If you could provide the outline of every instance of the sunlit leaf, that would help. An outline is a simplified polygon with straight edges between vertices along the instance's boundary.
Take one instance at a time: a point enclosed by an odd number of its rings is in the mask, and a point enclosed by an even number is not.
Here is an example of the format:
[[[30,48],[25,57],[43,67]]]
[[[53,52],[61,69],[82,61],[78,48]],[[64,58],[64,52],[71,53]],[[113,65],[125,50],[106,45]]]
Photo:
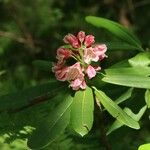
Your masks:
[[[126,67],[120,68],[106,69],[105,70],[106,75],[137,75],[146,76],[150,76],[150,67],[145,67],[141,66],[143,67],[138,68],[140,67]],[[143,71],[140,71],[141,70]]]
[[[120,122],[134,129],[138,129],[140,128],[139,123],[132,118],[125,112],[112,100],[103,92],[94,88],[96,96],[98,100],[105,108],[110,114]]]
[[[134,66],[141,67],[149,66],[150,64],[150,52],[143,52],[145,53],[140,53],[138,54],[134,57],[130,59],[129,60],[130,65],[134,67]]]
[[[146,90],[145,95],[145,100],[148,107],[149,109],[150,107],[150,90]]]
[[[109,31],[119,38],[132,45],[136,47],[140,50],[141,49],[142,51],[141,44],[135,35],[134,35],[127,29],[121,25],[113,21],[103,18],[92,16],[88,16],[85,18],[87,22],[97,27],[100,27],[105,29]]]
[[[82,136],[83,136],[88,133],[91,129],[93,124],[93,116],[94,106],[94,102],[93,98],[92,89],[88,87],[87,86],[86,90],[82,91],[77,91],[74,97],[73,103],[71,109],[71,123],[70,121],[71,126],[76,132]]]
[[[133,88],[130,88],[118,98],[114,101],[116,102],[114,103],[119,104],[130,98],[132,94],[133,90]]]
[[[121,74],[123,75],[106,75],[102,80],[105,82],[113,84],[125,86],[132,87],[140,88],[149,89],[150,87],[150,77],[146,77],[135,75],[125,75]]]
[[[40,149],[45,147],[50,144],[62,133],[69,123],[70,119],[70,107],[72,103],[73,99],[69,94],[68,96],[64,96],[65,98],[62,97],[62,101],[63,100],[59,106],[52,111],[48,117],[46,117],[45,121],[42,121],[40,126],[36,129],[28,140],[28,146],[32,149]]]
[[[146,143],[148,144],[144,144],[139,147],[138,150],[150,150],[150,143]]]
[[[116,63],[109,67],[109,69],[112,69],[123,68],[126,67],[124,68],[128,67],[126,68],[131,67],[128,61],[128,59],[126,59],[121,61],[120,61]]]
[[[124,110],[128,115],[134,119],[134,120],[139,121],[145,112],[147,108],[147,106],[145,106],[141,108],[138,114],[134,114],[129,108],[125,108]],[[123,126],[124,124],[120,122],[117,120],[111,125],[111,126],[108,131],[107,134],[107,135],[114,131],[115,130]]]

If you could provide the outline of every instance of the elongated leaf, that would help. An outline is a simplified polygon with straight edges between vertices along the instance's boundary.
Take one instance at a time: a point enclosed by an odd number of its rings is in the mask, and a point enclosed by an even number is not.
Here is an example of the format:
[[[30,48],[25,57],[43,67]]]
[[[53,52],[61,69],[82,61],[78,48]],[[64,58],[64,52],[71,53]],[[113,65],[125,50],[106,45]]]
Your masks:
[[[140,70],[139,67],[123,67],[125,68],[121,68],[109,69],[105,69],[105,73],[108,75],[137,75],[146,76],[150,76],[150,67],[140,67]],[[140,71],[141,70],[143,71]]]
[[[110,69],[114,69],[126,67],[129,68],[127,67],[131,67],[127,59],[120,61],[115,64],[113,64],[113,65],[108,68]]]
[[[150,77],[146,77],[133,75],[106,75],[102,80],[105,82],[118,85],[126,86],[131,87],[142,88],[146,89],[150,89]]]
[[[146,143],[148,144],[144,144],[139,147],[138,150],[150,150],[150,143]]]
[[[71,121],[70,123],[72,128],[78,133],[82,136],[83,136],[89,132],[91,130],[93,122],[93,116],[94,106],[94,102],[93,98],[92,89],[88,87],[87,86],[86,90],[82,91],[77,91],[74,98],[71,110]]]
[[[123,51],[121,50],[128,51],[133,50],[137,50],[141,51],[138,47],[122,42],[110,42],[106,43],[108,42],[104,43],[107,45],[108,51],[108,52],[119,51]]]
[[[99,101],[106,109],[110,114],[120,122],[123,123],[123,124],[135,129],[139,129],[140,127],[138,123],[138,122],[133,119],[125,112],[113,101],[103,92],[99,90],[98,90],[94,87],[95,92],[96,96]]]
[[[148,107],[149,109],[150,107],[150,90],[146,90],[145,95],[145,100]]]
[[[70,117],[70,107],[72,103],[73,99],[70,95],[69,96],[65,96],[65,100],[53,111],[50,114],[46,119],[48,119],[43,122],[42,122],[40,126],[34,131],[32,135],[29,139],[28,142],[28,146],[32,149],[39,149],[43,148],[48,145],[52,142],[62,133],[69,123]]]
[[[48,71],[50,71],[48,72],[52,71],[52,62],[43,60],[36,60],[31,63],[36,67],[41,70]]]
[[[0,111],[6,111],[8,109],[14,109],[20,107],[25,106],[33,102],[33,100],[37,99],[41,97],[43,97],[50,98],[55,96],[57,92],[61,91],[59,90],[65,90],[63,89],[67,86],[63,83],[59,82],[55,80],[52,81],[44,84],[43,84],[28,88],[29,89],[22,90],[15,93],[8,94],[6,95],[0,96],[0,100],[1,104],[0,107]]]
[[[130,98],[132,94],[133,90],[133,88],[130,88],[117,99],[115,101],[116,104],[119,104]]]
[[[142,49],[141,46],[141,44],[135,35],[134,36],[131,32],[121,25],[113,21],[111,21],[107,19],[102,18],[93,16],[88,16],[85,18],[87,22],[97,27],[100,27],[105,29],[109,31],[115,35],[119,38],[125,41],[130,44],[135,46],[136,47],[140,49]]]
[[[125,108],[124,111],[135,120],[138,121],[139,121],[145,112],[147,108],[147,106],[145,106],[141,108],[138,114],[134,114],[129,108]],[[123,126],[125,124],[122,123],[117,120],[111,125],[111,127],[109,129],[107,133],[107,135],[114,131],[115,130]]]
[[[130,59],[129,60],[130,65],[134,67],[134,66],[141,67],[149,66],[150,64],[150,52],[143,52],[145,53],[140,53],[138,54],[134,57]]]

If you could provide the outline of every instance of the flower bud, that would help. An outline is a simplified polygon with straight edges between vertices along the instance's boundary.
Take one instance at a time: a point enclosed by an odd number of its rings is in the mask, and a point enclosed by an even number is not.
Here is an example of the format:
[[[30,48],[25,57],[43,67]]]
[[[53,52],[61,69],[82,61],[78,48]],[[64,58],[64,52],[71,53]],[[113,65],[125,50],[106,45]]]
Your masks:
[[[77,38],[78,37],[73,36],[75,35],[69,34],[65,36],[63,40],[64,40],[65,43],[69,44],[74,48],[79,48],[80,46],[79,42]]]
[[[63,48],[59,48],[57,51],[57,56],[56,57],[60,63],[64,61],[64,60],[69,58],[70,56],[71,58],[71,51],[68,49]]]
[[[85,37],[85,32],[81,31],[80,31],[77,36],[77,37],[81,43],[84,41]]]
[[[95,42],[94,37],[93,35],[87,35],[85,38],[84,45],[87,47],[89,47]]]

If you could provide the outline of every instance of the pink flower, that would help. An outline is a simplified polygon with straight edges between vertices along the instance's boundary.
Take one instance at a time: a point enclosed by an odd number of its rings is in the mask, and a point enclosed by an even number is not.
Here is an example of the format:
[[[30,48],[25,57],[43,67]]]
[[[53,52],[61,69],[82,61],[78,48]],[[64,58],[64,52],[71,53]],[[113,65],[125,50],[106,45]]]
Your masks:
[[[93,61],[94,62],[100,61],[106,57],[105,53],[107,50],[107,48],[105,44],[91,45],[95,42],[94,40],[94,36],[92,35],[88,35],[86,36],[84,31],[79,31],[81,32],[78,32],[77,36],[75,36],[71,34],[66,35],[63,40],[64,40],[65,44],[66,42],[69,46],[69,48],[65,48],[61,47],[57,50],[57,54],[56,58],[58,59],[57,63],[53,65],[52,70],[55,74],[57,80],[62,81],[68,81],[70,85],[68,86],[72,87],[73,90],[86,89],[85,75],[90,79],[91,79],[96,76],[96,73],[102,68],[99,66],[94,66],[89,64]],[[76,61],[75,65],[69,66],[66,65],[73,61],[69,61],[69,63],[67,63],[68,60],[66,59],[70,58],[70,57]]]
[[[107,48],[105,44],[98,44],[100,45],[96,45],[93,49],[94,53],[98,56],[99,56],[99,60],[101,60],[106,57],[107,57],[105,54],[105,53],[107,50]]]
[[[97,62],[99,60],[99,56],[97,55],[96,54],[93,50],[93,48],[91,47],[89,48],[85,48],[84,51],[84,62],[88,64],[92,63],[90,62],[92,61]]]
[[[56,63],[58,64],[54,63],[52,68],[52,72],[55,72],[61,69],[62,69],[64,64],[62,63]]]
[[[107,48],[105,44],[100,44],[102,45],[96,45],[93,49],[92,47],[86,48],[84,50],[84,59],[85,63],[89,64],[92,62],[90,61],[98,62],[96,61],[101,60],[106,57],[107,57],[105,54],[105,53],[107,50]]]
[[[78,90],[79,88],[84,89],[86,89],[86,84],[84,80],[81,80],[78,78],[76,79],[75,80],[71,82],[70,86],[71,86],[73,90]]]
[[[71,51],[68,49],[63,48],[59,48],[57,51],[57,56],[56,57],[59,61],[60,63],[64,61],[64,60],[69,58],[70,56],[71,58]]]
[[[73,47],[75,48],[79,48],[80,46],[80,45],[79,41],[77,37],[71,34],[69,34],[65,36],[63,40],[64,40],[65,43],[69,44]]]
[[[85,32],[81,31],[80,31],[77,36],[77,37],[81,43],[84,41],[85,37]]]
[[[75,63],[74,65],[70,66],[67,74],[67,80],[74,80],[78,78],[84,78],[84,73],[83,75],[82,69],[79,62]]]
[[[67,79],[67,77],[68,67],[65,67],[56,71],[55,72],[56,79],[60,81],[66,81]]]
[[[89,47],[95,42],[94,37],[93,35],[87,35],[85,38],[84,45],[87,47]]]
[[[95,68],[94,68],[90,65],[89,65],[85,72],[87,73],[85,74],[87,74],[89,79],[90,79],[96,76],[96,72]]]

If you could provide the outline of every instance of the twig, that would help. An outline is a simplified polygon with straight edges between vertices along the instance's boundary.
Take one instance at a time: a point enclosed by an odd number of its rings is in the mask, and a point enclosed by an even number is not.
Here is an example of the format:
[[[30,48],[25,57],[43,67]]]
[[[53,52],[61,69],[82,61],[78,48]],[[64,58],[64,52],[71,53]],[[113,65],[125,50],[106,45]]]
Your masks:
[[[25,109],[29,108],[40,103],[45,102],[50,99],[50,96],[46,95],[42,95],[44,96],[40,96],[36,98],[31,101],[30,102],[30,103],[26,105],[19,108],[14,109],[12,110],[8,110],[9,113],[17,113],[24,110]]]
[[[26,44],[27,42],[27,40],[25,39],[26,38],[20,37],[14,33],[6,31],[0,31],[0,37],[5,37],[16,41],[20,43]]]
[[[0,37],[3,37],[8,38],[15,41],[20,43],[23,44],[27,44],[28,46],[28,40],[27,39],[20,36],[15,33],[7,31],[1,31],[0,29]],[[42,45],[42,42],[40,41],[35,40],[35,42],[34,40],[35,44],[40,45]]]
[[[26,43],[29,44],[27,45],[33,49],[35,49],[35,43],[33,38],[31,34],[28,30],[28,29],[25,24],[21,17],[20,18],[16,12],[19,6],[17,5],[19,5],[17,2],[17,4],[13,2],[11,2],[9,6],[8,5],[7,10],[14,20],[20,29],[23,34],[25,39],[26,39]]]
[[[104,122],[103,117],[103,113],[102,108],[99,102],[96,98],[96,96],[93,90],[93,95],[95,101],[96,101],[98,108],[99,106],[100,114],[99,118],[100,124],[100,130],[101,134],[100,132],[101,136],[100,141],[106,149],[107,150],[111,150],[111,146],[108,140],[106,133]]]

